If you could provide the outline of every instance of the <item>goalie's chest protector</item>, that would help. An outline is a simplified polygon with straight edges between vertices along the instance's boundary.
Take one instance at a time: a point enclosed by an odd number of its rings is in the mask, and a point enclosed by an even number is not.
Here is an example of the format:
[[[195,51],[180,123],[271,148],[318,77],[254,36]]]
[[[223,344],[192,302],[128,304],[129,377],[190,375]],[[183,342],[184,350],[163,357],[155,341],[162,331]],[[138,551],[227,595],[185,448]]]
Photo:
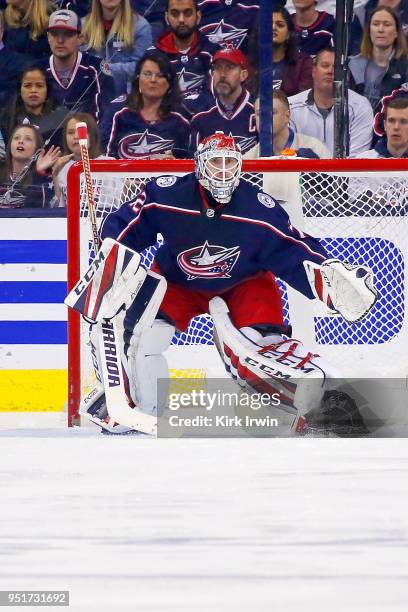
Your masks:
[[[193,288],[213,291],[227,288],[240,281],[259,272],[258,248],[254,245],[254,239],[259,230],[255,224],[252,229],[250,219],[236,219],[234,214],[240,211],[241,192],[239,188],[235,191],[230,204],[213,207],[208,203],[208,195],[191,174],[182,184],[178,183],[171,188],[171,208],[165,208],[165,204],[157,208],[161,232],[165,239],[165,243],[157,255],[157,261],[164,274],[171,280]]]
[[[215,209],[208,205],[205,194],[192,173],[183,177],[165,176],[159,177],[147,185],[145,192],[107,217],[101,235],[116,238],[139,252],[155,242],[157,233],[163,236],[164,242],[155,257],[161,272],[170,281],[193,289],[213,291],[224,290],[264,270],[270,270],[279,275],[286,270],[291,270],[303,265],[303,260],[307,258],[317,262],[323,259],[320,253],[324,253],[318,242],[311,238],[301,239],[297,231],[289,228],[287,215],[274,199],[243,180],[234,192],[230,203]]]

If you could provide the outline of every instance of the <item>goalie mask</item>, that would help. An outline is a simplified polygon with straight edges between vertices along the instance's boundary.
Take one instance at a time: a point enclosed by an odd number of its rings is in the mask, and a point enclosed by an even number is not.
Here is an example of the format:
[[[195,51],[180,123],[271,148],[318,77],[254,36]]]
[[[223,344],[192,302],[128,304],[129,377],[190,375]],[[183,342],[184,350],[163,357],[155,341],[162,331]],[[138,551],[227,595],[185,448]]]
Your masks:
[[[204,188],[208,190],[216,201],[224,204],[228,203],[231,199],[233,192],[239,183],[241,173],[242,161],[242,157],[240,148],[231,136],[227,136],[222,132],[217,132],[213,135],[205,138],[199,145],[195,154],[196,176],[199,182]]]

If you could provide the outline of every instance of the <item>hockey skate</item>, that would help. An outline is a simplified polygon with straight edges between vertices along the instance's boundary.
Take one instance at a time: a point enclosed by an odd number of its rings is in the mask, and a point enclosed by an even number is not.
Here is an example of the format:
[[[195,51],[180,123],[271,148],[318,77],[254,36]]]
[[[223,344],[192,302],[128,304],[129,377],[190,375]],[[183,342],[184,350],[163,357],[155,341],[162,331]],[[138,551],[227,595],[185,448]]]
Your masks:
[[[107,408],[105,394],[102,389],[100,392],[96,394],[92,400],[88,401],[85,407],[82,403],[80,410],[81,414],[85,414],[89,420],[101,428],[101,434],[106,435],[136,435],[141,436],[145,434],[134,429],[119,424],[112,420],[109,416]]]
[[[370,432],[365,424],[364,420],[354,400],[346,393],[334,390],[325,392],[320,405],[301,416],[296,427],[296,434],[303,436],[332,437],[358,437],[366,435]]]

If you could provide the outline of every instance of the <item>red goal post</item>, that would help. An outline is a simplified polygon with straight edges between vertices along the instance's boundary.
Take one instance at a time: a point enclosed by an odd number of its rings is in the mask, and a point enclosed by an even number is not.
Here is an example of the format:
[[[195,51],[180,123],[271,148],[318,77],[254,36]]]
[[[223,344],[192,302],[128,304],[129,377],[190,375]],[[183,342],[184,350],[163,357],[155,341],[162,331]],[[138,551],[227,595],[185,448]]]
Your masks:
[[[406,322],[407,297],[405,289],[405,261],[408,257],[408,159],[382,159],[310,160],[294,158],[243,161],[243,178],[252,182],[279,199],[298,228],[322,239],[330,255],[341,257],[355,263],[365,264],[373,269],[380,297],[374,310],[365,321],[350,326],[338,317],[329,317],[318,306],[281,284],[286,316],[294,326],[295,332],[312,350],[316,349],[341,367],[358,363],[363,373],[367,364],[373,376],[375,361],[389,365],[389,376],[405,376],[408,371],[406,352],[408,345],[408,330]],[[179,175],[194,171],[192,160],[100,160],[90,162],[98,209],[99,222],[112,210],[135,196],[149,179],[162,174]],[[91,251],[89,221],[86,217],[86,209],[81,162],[71,166],[68,176],[68,290],[73,287],[88,264]],[[91,366],[82,348],[88,331],[76,313],[70,310],[68,316],[68,367],[69,387],[68,420],[70,425],[77,421],[79,401]],[[207,316],[199,321],[195,321],[187,334],[174,339],[175,344],[211,343],[211,322]],[[145,264],[151,263],[153,254],[148,251]]]

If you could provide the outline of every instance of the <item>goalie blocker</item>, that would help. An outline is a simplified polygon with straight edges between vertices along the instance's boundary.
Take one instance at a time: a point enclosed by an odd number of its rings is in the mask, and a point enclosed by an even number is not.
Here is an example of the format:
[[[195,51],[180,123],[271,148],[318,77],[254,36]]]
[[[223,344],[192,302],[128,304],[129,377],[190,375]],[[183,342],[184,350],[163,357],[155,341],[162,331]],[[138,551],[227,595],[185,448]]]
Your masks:
[[[82,314],[87,321],[92,323],[113,318],[121,309],[129,307],[134,297],[140,289],[147,275],[147,271],[140,263],[140,255],[110,238],[103,240],[101,247],[84,276],[77,283],[65,300],[65,304]]]

